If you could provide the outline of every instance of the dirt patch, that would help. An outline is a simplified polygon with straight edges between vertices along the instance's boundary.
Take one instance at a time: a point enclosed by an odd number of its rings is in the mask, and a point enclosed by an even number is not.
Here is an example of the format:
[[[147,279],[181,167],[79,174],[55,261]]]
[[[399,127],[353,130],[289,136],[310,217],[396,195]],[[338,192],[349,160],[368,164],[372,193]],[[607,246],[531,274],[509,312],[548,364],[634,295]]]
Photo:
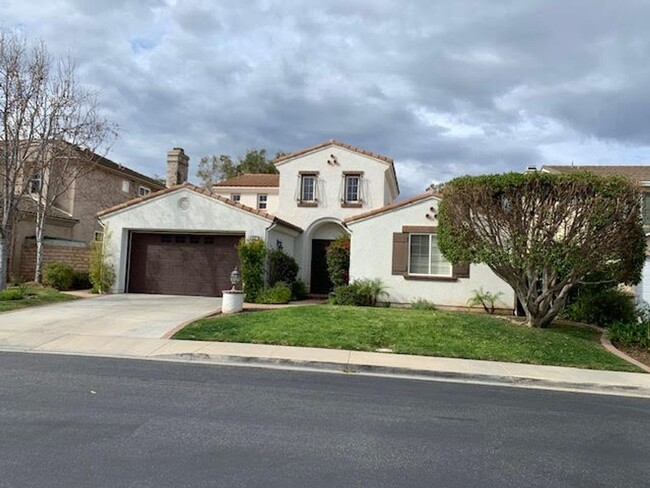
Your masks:
[[[615,347],[627,354],[638,361],[650,367],[650,349],[638,347],[626,347],[618,343],[614,343]]]

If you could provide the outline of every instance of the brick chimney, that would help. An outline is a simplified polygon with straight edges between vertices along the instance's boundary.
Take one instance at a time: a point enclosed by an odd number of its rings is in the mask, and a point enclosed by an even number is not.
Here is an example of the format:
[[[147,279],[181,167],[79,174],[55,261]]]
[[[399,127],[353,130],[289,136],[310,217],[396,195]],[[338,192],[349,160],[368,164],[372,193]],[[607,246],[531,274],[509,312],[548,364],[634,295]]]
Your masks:
[[[167,153],[167,172],[166,185],[168,188],[175,185],[181,184],[186,182],[188,178],[189,157],[184,152],[183,148],[174,148]]]

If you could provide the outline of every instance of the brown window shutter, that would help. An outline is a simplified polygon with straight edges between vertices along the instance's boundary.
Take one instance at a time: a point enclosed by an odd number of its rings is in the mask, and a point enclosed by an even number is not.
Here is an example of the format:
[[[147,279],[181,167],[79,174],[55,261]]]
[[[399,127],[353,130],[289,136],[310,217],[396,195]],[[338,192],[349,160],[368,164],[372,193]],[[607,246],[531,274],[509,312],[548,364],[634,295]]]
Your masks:
[[[408,271],[408,234],[402,233],[393,233],[392,265],[392,275],[406,275]]]
[[[470,276],[470,264],[468,263],[460,263],[458,264],[454,264],[453,267],[453,276],[456,278],[469,278]]]

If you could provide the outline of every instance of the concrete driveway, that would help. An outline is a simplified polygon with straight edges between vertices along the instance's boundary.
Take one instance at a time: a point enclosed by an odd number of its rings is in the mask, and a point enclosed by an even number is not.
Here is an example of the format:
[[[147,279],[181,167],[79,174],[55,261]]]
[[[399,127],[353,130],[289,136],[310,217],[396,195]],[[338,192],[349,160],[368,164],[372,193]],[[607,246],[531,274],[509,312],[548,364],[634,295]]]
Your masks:
[[[24,309],[12,312],[0,313],[0,336],[6,336],[11,333],[77,334],[99,336],[113,336],[147,338],[161,338],[180,325],[221,308],[221,298],[131,294],[115,294]]]

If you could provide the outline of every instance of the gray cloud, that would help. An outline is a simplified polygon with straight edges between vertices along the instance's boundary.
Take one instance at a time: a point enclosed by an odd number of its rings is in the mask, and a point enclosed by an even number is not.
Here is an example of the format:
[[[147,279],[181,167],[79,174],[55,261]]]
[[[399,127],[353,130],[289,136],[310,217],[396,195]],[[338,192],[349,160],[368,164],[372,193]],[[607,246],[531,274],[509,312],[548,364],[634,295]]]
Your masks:
[[[404,196],[424,189],[430,181],[443,181],[458,175],[523,169],[526,165],[545,162],[616,163],[639,162],[650,153],[650,94],[650,34],[647,28],[650,5],[643,1],[612,2],[591,0],[556,2],[511,0],[502,2],[357,0],[256,2],[192,0],[103,1],[63,0],[9,0],[0,4],[0,15],[6,28],[20,27],[27,36],[43,38],[54,54],[69,54],[78,60],[80,80],[101,91],[104,110],[123,130],[110,156],[146,173],[164,173],[164,151],[173,146],[183,146],[194,160],[209,153],[242,154],[247,148],[292,151],[333,137],[395,158]]]

